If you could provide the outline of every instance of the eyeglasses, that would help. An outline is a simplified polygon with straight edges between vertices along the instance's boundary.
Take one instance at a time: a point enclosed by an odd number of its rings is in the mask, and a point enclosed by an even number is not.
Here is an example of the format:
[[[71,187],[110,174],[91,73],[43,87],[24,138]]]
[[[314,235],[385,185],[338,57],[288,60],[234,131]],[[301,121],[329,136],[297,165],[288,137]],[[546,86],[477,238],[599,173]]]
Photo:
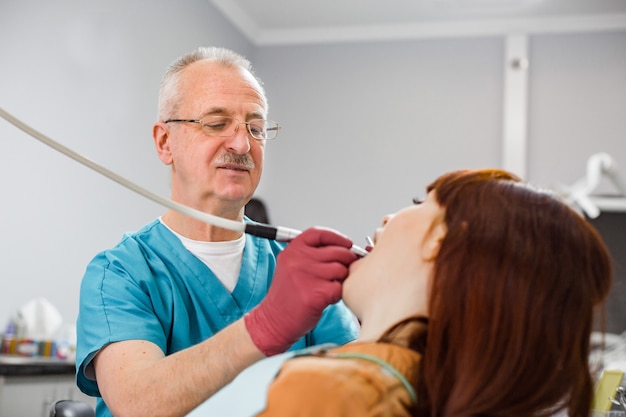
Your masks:
[[[271,140],[276,138],[281,126],[277,123],[271,120],[259,119],[253,119],[247,122],[241,122],[234,118],[222,116],[206,116],[201,119],[168,119],[164,123],[198,123],[205,134],[209,136],[222,137],[231,137],[237,132],[240,124],[245,124],[250,135],[257,140]]]

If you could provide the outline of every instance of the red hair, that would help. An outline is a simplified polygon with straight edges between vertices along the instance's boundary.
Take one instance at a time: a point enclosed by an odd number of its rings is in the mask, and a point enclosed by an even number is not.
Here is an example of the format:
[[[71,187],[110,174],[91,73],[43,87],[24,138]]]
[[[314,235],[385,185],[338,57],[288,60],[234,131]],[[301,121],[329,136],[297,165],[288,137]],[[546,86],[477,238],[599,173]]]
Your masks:
[[[589,416],[593,385],[588,365],[589,340],[592,329],[594,307],[606,298],[611,282],[611,268],[609,252],[595,229],[582,217],[550,193],[520,182],[516,176],[501,170],[462,170],[443,175],[429,186],[444,209],[447,231],[435,263],[429,311],[429,323],[423,365],[423,387],[430,416],[450,417],[477,415],[502,416],[550,416],[560,409],[567,409],[570,417]]]

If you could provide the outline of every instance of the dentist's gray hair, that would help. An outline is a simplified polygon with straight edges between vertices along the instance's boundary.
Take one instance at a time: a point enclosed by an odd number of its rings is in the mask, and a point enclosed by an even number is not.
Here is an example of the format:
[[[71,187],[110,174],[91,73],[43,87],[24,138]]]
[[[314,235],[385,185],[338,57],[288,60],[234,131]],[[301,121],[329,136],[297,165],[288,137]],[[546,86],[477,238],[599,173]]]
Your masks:
[[[195,50],[177,59],[169,65],[161,81],[160,86],[158,104],[158,119],[163,121],[175,114],[176,108],[180,102],[180,89],[178,88],[181,74],[183,70],[193,63],[198,61],[205,60],[216,62],[228,67],[233,67],[240,68],[249,72],[259,83],[260,91],[265,102],[267,102],[262,82],[255,74],[250,61],[243,56],[229,49],[218,47],[200,47]]]

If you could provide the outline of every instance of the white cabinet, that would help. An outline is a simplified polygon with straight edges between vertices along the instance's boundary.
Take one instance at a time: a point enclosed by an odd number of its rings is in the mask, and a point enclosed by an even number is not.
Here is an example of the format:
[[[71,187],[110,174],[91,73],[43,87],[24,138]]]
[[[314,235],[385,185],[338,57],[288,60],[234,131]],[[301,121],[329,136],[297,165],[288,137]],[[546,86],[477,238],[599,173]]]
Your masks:
[[[61,399],[69,399],[87,402],[95,408],[95,398],[87,396],[81,392],[76,386],[74,375],[54,375],[0,376],[0,417],[48,417],[51,404],[55,401]]]

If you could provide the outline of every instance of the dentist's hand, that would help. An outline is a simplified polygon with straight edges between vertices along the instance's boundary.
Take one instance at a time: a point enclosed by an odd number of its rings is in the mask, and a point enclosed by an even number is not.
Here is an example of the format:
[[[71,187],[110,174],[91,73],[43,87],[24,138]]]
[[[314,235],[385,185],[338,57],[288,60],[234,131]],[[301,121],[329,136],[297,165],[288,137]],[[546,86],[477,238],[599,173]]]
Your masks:
[[[315,327],[326,307],[339,301],[342,294],[342,282],[347,277],[350,264],[358,258],[350,249],[353,243],[348,238],[328,229],[310,228],[303,232],[290,242],[278,256],[276,269],[271,286],[264,300],[244,317],[246,327],[255,345],[267,356],[283,352],[299,339]]]

